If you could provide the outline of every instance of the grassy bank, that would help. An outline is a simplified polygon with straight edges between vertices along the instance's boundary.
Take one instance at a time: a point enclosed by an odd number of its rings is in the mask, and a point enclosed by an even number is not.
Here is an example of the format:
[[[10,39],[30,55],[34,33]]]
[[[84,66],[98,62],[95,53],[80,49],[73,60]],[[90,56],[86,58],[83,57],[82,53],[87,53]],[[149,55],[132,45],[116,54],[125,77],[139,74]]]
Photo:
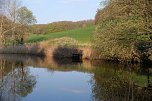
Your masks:
[[[28,39],[26,40],[26,44],[22,45],[9,46],[5,47],[1,47],[0,50],[0,54],[23,54],[38,55],[42,55],[51,57],[55,57],[58,56],[62,58],[67,57],[65,58],[70,57],[75,53],[83,53],[83,58],[85,58],[89,59],[91,55],[91,47],[90,49],[91,43],[91,38],[93,35],[94,29],[95,31],[95,27],[93,24],[92,26],[84,28],[73,30],[66,31],[54,33],[43,34],[39,35],[35,34],[30,35]]]
[[[89,26],[91,27],[84,28],[73,30],[66,31],[54,33],[50,33],[43,35],[36,35],[34,34],[30,35],[30,36],[27,41],[29,43],[33,43],[42,41],[47,40],[59,38],[65,37],[69,37],[74,39],[78,41],[78,42],[85,43],[90,43],[91,39],[92,36],[95,28],[95,26]]]

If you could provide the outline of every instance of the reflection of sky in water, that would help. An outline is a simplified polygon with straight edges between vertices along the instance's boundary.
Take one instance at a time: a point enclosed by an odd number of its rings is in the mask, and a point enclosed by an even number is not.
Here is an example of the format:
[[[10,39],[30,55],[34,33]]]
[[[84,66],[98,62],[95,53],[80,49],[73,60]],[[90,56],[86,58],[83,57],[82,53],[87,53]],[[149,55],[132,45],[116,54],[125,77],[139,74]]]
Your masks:
[[[78,63],[74,63],[70,60],[69,62],[67,59],[63,61],[60,60],[42,59],[25,56],[7,56],[3,55],[5,56],[0,56],[1,64],[3,68],[0,74],[2,79],[0,81],[0,101],[103,101],[123,101],[127,99],[127,101],[131,101],[133,96],[134,101],[152,101],[152,97],[151,90],[146,90],[145,87],[149,88],[151,87],[147,87],[148,81],[148,75],[150,76],[149,79],[151,85],[152,78],[151,76],[152,69],[143,69],[133,65],[133,67],[129,65],[127,67],[116,63],[111,62],[97,61],[83,61],[83,64]],[[138,68],[140,70],[134,70],[134,68]],[[131,69],[135,72],[130,72]],[[13,100],[13,98],[16,99],[17,100]],[[92,74],[88,73],[91,72]]]
[[[30,66],[30,72],[37,77],[37,83],[35,88],[34,88],[32,93],[30,94],[25,98],[23,98],[23,101],[90,101],[91,97],[91,93],[92,93],[91,89],[91,85],[89,85],[89,83],[91,79],[91,75],[86,73],[78,72],[62,72],[56,71],[52,72],[47,70],[48,69],[44,69],[32,68]]]
[[[70,88],[72,89],[68,88],[63,88],[62,90],[66,92],[69,92],[77,94],[81,94],[86,93],[84,89],[78,89],[74,88],[76,89]]]

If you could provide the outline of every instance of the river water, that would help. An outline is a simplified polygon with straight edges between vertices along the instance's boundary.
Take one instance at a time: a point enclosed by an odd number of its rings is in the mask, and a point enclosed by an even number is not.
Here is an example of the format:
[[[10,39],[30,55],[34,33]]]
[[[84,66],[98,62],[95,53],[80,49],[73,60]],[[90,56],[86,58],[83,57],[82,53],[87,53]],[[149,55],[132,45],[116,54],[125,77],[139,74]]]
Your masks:
[[[103,61],[93,61],[85,60],[82,62],[77,62],[70,59],[64,59],[42,58],[34,56],[12,55],[0,55],[0,101],[152,101],[152,70],[150,66],[131,65],[125,64],[120,64],[111,62]]]

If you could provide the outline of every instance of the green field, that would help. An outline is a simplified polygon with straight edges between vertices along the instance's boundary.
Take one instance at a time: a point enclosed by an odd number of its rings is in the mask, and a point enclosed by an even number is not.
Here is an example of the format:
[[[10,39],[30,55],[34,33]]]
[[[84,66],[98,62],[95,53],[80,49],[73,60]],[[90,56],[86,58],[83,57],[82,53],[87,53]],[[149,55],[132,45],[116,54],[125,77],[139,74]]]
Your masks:
[[[78,42],[85,43],[89,43],[91,40],[91,38],[95,29],[95,26],[89,26],[91,27],[84,28],[73,30],[66,31],[54,33],[51,33],[43,35],[36,35],[34,34],[30,35],[27,41],[29,43],[39,42],[41,41],[53,39],[58,38],[66,37],[70,37],[78,41]]]

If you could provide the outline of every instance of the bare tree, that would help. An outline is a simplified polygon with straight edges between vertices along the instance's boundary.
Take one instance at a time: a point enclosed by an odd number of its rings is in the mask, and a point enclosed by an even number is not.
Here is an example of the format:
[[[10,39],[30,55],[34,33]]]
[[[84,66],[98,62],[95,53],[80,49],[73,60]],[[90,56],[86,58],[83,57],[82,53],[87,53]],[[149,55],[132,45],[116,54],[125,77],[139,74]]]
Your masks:
[[[0,6],[0,33],[1,45],[5,45],[9,43],[15,42],[16,39],[17,41],[20,37],[21,38],[20,40],[23,40],[23,35],[25,32],[26,31],[22,29],[25,29],[25,25],[32,24],[30,23],[35,23],[36,21],[35,17],[34,17],[32,12],[25,7],[22,7],[21,5],[21,1],[19,0],[3,0],[3,1],[1,0],[0,2],[2,2]]]

